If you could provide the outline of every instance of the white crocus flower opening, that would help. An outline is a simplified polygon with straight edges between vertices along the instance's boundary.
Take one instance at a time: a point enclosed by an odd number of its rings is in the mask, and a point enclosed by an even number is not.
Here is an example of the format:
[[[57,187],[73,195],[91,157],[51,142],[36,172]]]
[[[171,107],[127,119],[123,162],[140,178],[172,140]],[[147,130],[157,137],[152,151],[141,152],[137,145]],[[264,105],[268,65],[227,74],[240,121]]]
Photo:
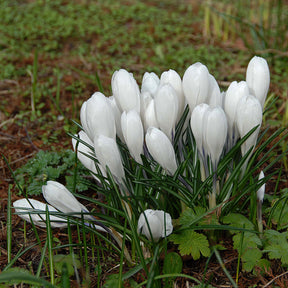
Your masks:
[[[163,238],[169,236],[173,231],[172,219],[169,213],[167,213],[162,210],[157,210],[147,209],[140,215],[137,228],[138,234],[142,234],[148,238],[150,240],[154,239],[153,240],[157,242],[160,238]]]

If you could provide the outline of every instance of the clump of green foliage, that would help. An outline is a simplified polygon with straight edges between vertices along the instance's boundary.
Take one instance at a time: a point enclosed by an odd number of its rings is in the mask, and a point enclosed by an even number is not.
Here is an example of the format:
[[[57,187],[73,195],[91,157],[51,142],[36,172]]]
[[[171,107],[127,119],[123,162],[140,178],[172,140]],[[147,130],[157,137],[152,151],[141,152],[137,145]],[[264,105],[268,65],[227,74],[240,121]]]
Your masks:
[[[90,175],[86,168],[79,162],[77,162],[77,167],[75,165],[76,161],[74,152],[70,150],[55,152],[44,151],[40,150],[33,159],[29,160],[26,164],[15,171],[16,179],[21,188],[20,192],[26,191],[27,195],[40,195],[42,192],[42,185],[45,185],[48,180],[58,181],[66,185],[69,190],[73,192],[74,184],[75,182],[77,191],[84,191],[88,189],[88,187],[85,183],[85,181],[79,181],[81,177]],[[76,167],[78,173],[74,173]]]

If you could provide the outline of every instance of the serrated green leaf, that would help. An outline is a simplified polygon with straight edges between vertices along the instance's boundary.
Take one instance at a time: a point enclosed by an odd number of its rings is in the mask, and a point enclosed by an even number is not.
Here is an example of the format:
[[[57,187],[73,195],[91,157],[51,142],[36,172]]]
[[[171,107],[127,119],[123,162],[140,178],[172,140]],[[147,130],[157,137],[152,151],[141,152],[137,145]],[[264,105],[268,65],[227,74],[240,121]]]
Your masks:
[[[232,213],[228,215],[223,217],[223,223],[226,224],[230,225],[232,227],[244,228],[247,229],[254,230],[254,226],[252,222],[243,215],[241,214],[236,213]],[[240,232],[235,230],[230,230],[231,233],[235,233]]]
[[[194,209],[188,208],[183,212],[179,219],[179,222],[182,226],[187,227],[191,225],[193,223],[197,223],[203,216],[206,212],[206,209],[202,207],[195,207]]]
[[[245,250],[246,251],[242,254],[241,261],[242,259],[243,270],[244,270],[248,272],[252,271],[252,270],[256,265],[261,258],[262,256],[262,252],[257,248],[249,248]]]
[[[245,251],[246,249],[253,248],[257,248],[258,246],[262,246],[262,244],[261,240],[257,234],[248,232],[244,232],[244,235],[241,234],[243,233],[237,233],[237,234],[233,236],[233,243],[234,249],[236,249],[239,251],[242,247],[242,251]]]
[[[264,249],[265,252],[268,252],[268,255],[270,259],[281,259],[282,264],[288,264],[288,249],[287,232],[285,232],[281,233],[275,230],[267,230],[263,233],[266,240],[267,240]]]
[[[201,253],[204,257],[208,257],[210,254],[209,243],[206,236],[202,234],[196,232],[192,230],[185,230],[178,234],[173,234],[170,236],[170,240],[175,243],[179,245],[179,250],[181,255],[188,255],[190,254],[193,258],[195,260],[199,259]]]

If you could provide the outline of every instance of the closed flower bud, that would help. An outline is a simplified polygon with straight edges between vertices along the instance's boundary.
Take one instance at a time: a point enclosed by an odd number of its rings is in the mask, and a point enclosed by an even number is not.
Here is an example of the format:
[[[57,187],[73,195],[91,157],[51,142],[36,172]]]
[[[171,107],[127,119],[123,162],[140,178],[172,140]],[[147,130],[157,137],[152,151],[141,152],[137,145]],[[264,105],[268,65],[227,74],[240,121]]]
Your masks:
[[[149,240],[154,239],[152,240],[157,241],[161,238],[167,237],[169,235],[173,232],[173,228],[172,221],[170,214],[165,212],[161,210],[156,210],[148,209],[141,213],[141,214],[138,221],[138,226],[137,228],[138,234],[142,234],[146,236]]]
[[[143,154],[144,134],[143,128],[140,116],[139,115],[135,110],[132,110],[127,113],[125,111],[122,113],[121,120],[121,124],[124,137],[126,143],[128,148],[131,155],[138,163],[142,164],[142,160],[140,155]]]
[[[107,137],[103,135],[100,135],[95,137],[94,142],[94,146],[96,157],[101,165],[105,170],[107,165],[108,166],[113,176],[120,182],[124,179],[125,174],[124,173],[124,169],[122,164],[120,152],[117,145],[115,140],[112,138]]]
[[[249,96],[241,99],[238,104],[236,116],[237,127],[241,138],[242,138],[252,129],[257,126],[258,127],[241,146],[241,152],[243,156],[248,152],[251,147],[255,147],[260,128],[262,121],[262,109],[261,105],[259,101],[256,97],[249,95]]]
[[[178,114],[178,98],[176,92],[173,87],[169,84],[164,84],[159,87],[154,98],[155,102],[155,111],[157,122],[160,128],[167,136],[171,141],[172,137],[172,132],[174,132],[177,118]]]
[[[237,128],[236,119],[236,113],[238,105],[240,99],[245,98],[249,95],[249,89],[246,82],[245,81],[237,82],[235,81],[231,83],[226,92],[224,103],[224,110],[226,114],[228,125],[228,142],[227,140],[228,146],[228,150],[230,150],[236,143],[239,138],[239,133]]]
[[[60,211],[64,213],[72,213],[72,215],[76,216],[81,218],[81,213],[87,213],[88,209],[78,201],[75,197],[65,186],[58,182],[54,181],[47,181],[47,184],[42,186],[42,192],[43,196],[48,203]],[[86,217],[88,216],[84,216],[84,218]]]
[[[265,183],[263,183],[261,187],[258,189],[257,194],[257,199],[262,202],[263,202],[265,193]],[[259,175],[259,179],[257,180],[261,181],[264,177],[264,174],[262,170]]]
[[[194,108],[199,104],[207,102],[208,98],[209,86],[210,82],[209,77],[209,72],[206,66],[198,62],[188,67],[184,74],[182,82],[184,94],[188,103],[190,108],[190,112],[192,113]]]
[[[153,72],[149,73],[150,72],[145,72],[142,79],[141,92],[141,93],[148,92],[154,97],[155,94],[158,88],[160,81],[158,76]]]
[[[183,113],[185,104],[185,98],[182,86],[182,82],[181,78],[177,72],[171,69],[169,69],[169,70],[162,73],[160,79],[160,85],[166,84],[170,84],[174,89],[176,93],[178,100],[178,109],[177,120],[178,122]]]
[[[222,153],[224,146],[226,142],[227,134],[227,121],[225,113],[222,108],[218,106],[218,107],[208,109],[204,116],[204,136],[203,140],[204,144],[204,149],[209,156],[212,162],[214,172],[216,171],[220,157]]]
[[[270,75],[269,68],[267,62],[264,58],[260,57],[254,56],[250,61],[247,68],[246,75],[246,81],[248,85],[250,93],[251,94],[255,96],[259,101],[261,105],[262,109],[263,109],[268,91],[270,83]]]
[[[170,141],[166,135],[160,130],[154,127],[150,127],[147,131],[145,138],[147,147],[149,152],[156,162],[157,162],[171,175],[172,175],[176,172],[177,168],[175,153],[174,149]]]
[[[115,71],[112,77],[111,83],[113,95],[119,108],[121,112],[125,111],[127,112],[131,110],[136,110],[140,114],[140,91],[137,83],[132,74],[124,69],[120,69],[119,71]]]
[[[15,209],[15,213],[24,220],[30,223],[31,223],[31,219],[36,226],[42,227],[46,227],[46,208],[47,206],[49,212],[53,213],[57,213],[59,211],[50,205],[45,204],[37,200],[23,198],[25,199],[20,199],[14,202],[13,201],[13,206]],[[52,228],[58,228],[67,227],[67,221],[63,218],[52,215],[51,214],[49,218],[50,220],[50,224]],[[40,214],[36,214],[37,211]]]
[[[116,135],[116,131],[114,115],[112,109],[108,100],[102,93],[96,92],[85,102],[83,103],[80,114],[81,123],[84,130],[89,137],[92,142],[96,135],[104,135],[115,139]]]

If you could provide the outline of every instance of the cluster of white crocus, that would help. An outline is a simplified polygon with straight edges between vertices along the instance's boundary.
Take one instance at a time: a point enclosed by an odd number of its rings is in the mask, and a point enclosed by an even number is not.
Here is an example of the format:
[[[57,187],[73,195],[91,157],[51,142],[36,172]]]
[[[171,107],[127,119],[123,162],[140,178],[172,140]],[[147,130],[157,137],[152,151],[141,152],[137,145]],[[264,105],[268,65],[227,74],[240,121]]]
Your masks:
[[[164,71],[159,78],[154,72],[143,74],[141,90],[132,74],[123,69],[115,72],[112,77],[111,83],[113,96],[106,97],[100,92],[94,93],[81,107],[80,119],[83,129],[77,137],[90,145],[78,144],[78,156],[81,162],[96,175],[95,162],[93,158],[97,159],[99,168],[105,177],[107,166],[117,182],[122,184],[125,175],[120,153],[116,141],[116,134],[125,145],[136,162],[142,164],[142,155],[147,148],[149,155],[165,169],[168,174],[173,175],[180,163],[177,163],[173,146],[175,129],[176,125],[183,114],[186,104],[189,106],[188,118],[196,143],[198,154],[202,167],[202,175],[204,179],[210,175],[211,171],[215,174],[221,156],[235,145],[239,138],[243,138],[254,127],[259,126],[240,148],[243,156],[255,147],[262,120],[262,110],[268,90],[270,81],[270,75],[268,65],[265,59],[255,56],[249,63],[246,73],[246,81],[232,82],[226,92],[221,92],[216,80],[209,72],[206,66],[200,63],[192,64],[185,72],[182,80],[175,70]],[[76,141],[73,138],[74,150]],[[214,199],[211,205],[215,206]],[[186,128],[189,122],[186,120]],[[211,167],[207,160],[211,161]],[[248,155],[246,164],[249,159]]]
[[[80,218],[83,216],[84,219],[93,221],[97,220],[89,214],[89,210],[77,200],[74,196],[65,186],[58,182],[54,181],[47,181],[47,184],[42,186],[42,194],[45,199],[49,204],[38,201],[38,200],[26,198],[20,199],[12,203],[16,213],[23,219],[29,222],[33,221],[34,224],[41,227],[46,227],[47,222],[46,217],[46,209],[48,209],[49,215],[50,224],[52,228],[67,227],[67,220],[63,217],[59,217],[52,214],[61,212],[68,215],[74,216]],[[102,227],[97,225],[93,225],[93,228],[100,231],[107,231]]]

